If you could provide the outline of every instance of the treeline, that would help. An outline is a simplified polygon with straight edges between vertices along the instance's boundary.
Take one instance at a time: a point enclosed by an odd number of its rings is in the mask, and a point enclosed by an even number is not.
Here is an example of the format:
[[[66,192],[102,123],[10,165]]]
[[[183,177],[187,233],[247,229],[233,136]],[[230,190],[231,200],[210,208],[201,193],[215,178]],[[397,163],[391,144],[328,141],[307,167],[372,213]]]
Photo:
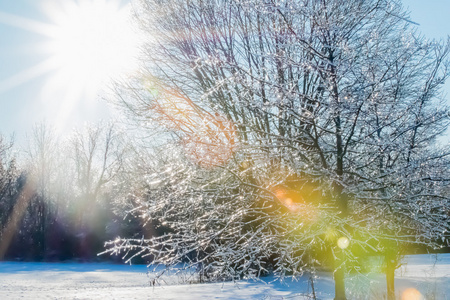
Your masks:
[[[144,224],[127,213],[132,205],[131,188],[133,184],[131,177],[137,176],[131,169],[133,157],[136,157],[137,151],[114,124],[101,124],[94,126],[89,126],[62,139],[47,125],[41,124],[34,129],[27,139],[27,145],[22,150],[10,139],[0,135],[0,259],[7,260],[46,261],[79,260],[85,261],[100,260],[120,260],[120,257],[106,255],[98,257],[97,254],[103,251],[105,241],[121,237],[141,237],[153,234],[153,225]]]

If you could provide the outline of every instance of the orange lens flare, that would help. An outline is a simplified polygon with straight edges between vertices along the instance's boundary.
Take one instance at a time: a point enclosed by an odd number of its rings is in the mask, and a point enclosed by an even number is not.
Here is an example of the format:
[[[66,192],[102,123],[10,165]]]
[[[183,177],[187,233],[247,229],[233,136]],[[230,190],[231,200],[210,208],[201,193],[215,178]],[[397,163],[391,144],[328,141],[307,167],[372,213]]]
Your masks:
[[[223,164],[230,159],[236,149],[235,134],[234,126],[231,122],[216,114],[214,117],[206,116],[202,124],[198,124],[194,133],[186,135],[183,141],[183,144],[185,151],[192,160],[205,167],[210,167]]]
[[[230,121],[217,113],[213,114],[204,110],[182,93],[155,80],[147,87],[151,86],[150,90],[155,98],[150,108],[156,115],[156,121],[168,129],[182,134],[182,144],[187,155],[190,158],[196,163],[204,167],[211,167],[224,164],[232,156],[236,149],[236,130],[234,124]]]
[[[401,300],[423,300],[425,299],[421,293],[416,289],[414,288],[409,288],[402,292]]]
[[[283,188],[278,188],[273,192],[278,200],[283,205],[292,213],[298,214],[308,220],[312,221],[316,221],[318,214],[317,209],[313,205],[307,204],[300,193],[292,190],[287,190]]]

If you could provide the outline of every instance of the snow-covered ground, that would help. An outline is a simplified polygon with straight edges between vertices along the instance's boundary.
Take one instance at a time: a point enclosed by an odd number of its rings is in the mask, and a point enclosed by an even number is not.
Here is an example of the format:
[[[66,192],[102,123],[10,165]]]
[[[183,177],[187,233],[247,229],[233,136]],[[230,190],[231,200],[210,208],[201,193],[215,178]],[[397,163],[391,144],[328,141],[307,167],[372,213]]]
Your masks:
[[[265,282],[250,282],[202,284],[172,284],[185,281],[181,276],[166,277],[167,285],[157,286],[151,286],[152,274],[148,274],[146,266],[138,265],[129,266],[125,265],[99,264],[0,262],[0,299],[190,299],[310,299],[302,295],[312,292],[307,275],[298,282],[277,283],[271,283],[271,278],[266,278]],[[421,294],[423,299],[450,299],[450,253],[439,255],[418,255],[406,257],[407,264],[398,270],[396,284],[398,294],[404,293]],[[347,285],[352,292],[348,295],[350,299],[382,299],[385,289],[384,276],[380,274],[372,274],[367,276],[354,276],[348,279]],[[315,287],[317,299],[333,299],[334,284],[329,273],[318,273],[315,282]],[[421,299],[408,297],[404,299],[412,300]]]

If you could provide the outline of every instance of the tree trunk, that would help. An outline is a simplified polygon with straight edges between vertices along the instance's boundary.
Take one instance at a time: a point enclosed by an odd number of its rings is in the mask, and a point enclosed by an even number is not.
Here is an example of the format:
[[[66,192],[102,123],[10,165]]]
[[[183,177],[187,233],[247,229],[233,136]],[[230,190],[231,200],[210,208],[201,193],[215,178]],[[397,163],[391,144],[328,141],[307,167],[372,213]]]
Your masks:
[[[334,272],[335,292],[335,296],[334,300],[347,300],[345,290],[345,272],[343,256],[343,251],[338,251],[340,252],[336,253],[336,257],[334,261],[334,267],[335,271]]]
[[[393,268],[387,267],[386,272],[387,293],[387,300],[395,300],[395,294],[394,275],[395,269]]]
[[[340,180],[344,173],[344,147],[342,135],[342,124],[340,112],[340,104],[338,88],[336,76],[336,69],[333,63],[334,61],[334,54],[332,50],[329,55],[332,90],[332,94],[336,107],[334,121],[336,129],[335,133],[336,143],[336,174]],[[345,271],[344,267],[345,259],[344,254],[342,250],[339,249],[334,260],[334,270],[335,292],[335,300],[346,300],[345,291]],[[342,218],[346,218],[348,215],[348,200],[343,191],[344,189],[343,185],[337,179],[333,184],[334,188],[335,198],[338,210],[338,215]]]
[[[397,260],[394,249],[388,249],[386,255],[385,253],[386,268],[385,272],[386,276],[387,292],[387,300],[395,300],[395,281],[394,283],[395,275],[395,270],[397,266]]]

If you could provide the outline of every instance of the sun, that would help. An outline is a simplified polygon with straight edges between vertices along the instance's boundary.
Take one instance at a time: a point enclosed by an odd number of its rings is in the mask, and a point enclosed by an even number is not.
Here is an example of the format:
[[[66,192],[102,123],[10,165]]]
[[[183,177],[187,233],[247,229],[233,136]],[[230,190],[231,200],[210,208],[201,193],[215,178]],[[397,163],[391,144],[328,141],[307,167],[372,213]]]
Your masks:
[[[133,11],[132,0],[44,0],[39,2],[39,6],[44,14],[45,21],[38,21],[18,16],[0,12],[0,23],[29,31],[38,34],[41,38],[30,51],[39,55],[40,59],[38,63],[0,82],[0,92],[17,87],[35,78],[42,78],[41,94],[35,99],[40,98],[40,109],[51,112],[55,119],[54,124],[56,128],[67,128],[73,115],[79,115],[83,106],[83,113],[93,111],[98,99],[104,97],[114,82],[133,76],[133,72],[138,70],[138,58],[144,35],[139,30],[132,16]]]
[[[123,76],[136,68],[138,49],[138,35],[131,21],[130,5],[121,6],[119,1],[95,0],[80,0],[76,1],[59,1],[59,6],[48,2],[46,12],[50,19],[50,27],[45,34],[48,38],[43,48],[49,54],[49,63],[54,68],[55,72],[53,76],[54,88],[64,88],[71,85],[71,90],[93,94],[110,82]]]

